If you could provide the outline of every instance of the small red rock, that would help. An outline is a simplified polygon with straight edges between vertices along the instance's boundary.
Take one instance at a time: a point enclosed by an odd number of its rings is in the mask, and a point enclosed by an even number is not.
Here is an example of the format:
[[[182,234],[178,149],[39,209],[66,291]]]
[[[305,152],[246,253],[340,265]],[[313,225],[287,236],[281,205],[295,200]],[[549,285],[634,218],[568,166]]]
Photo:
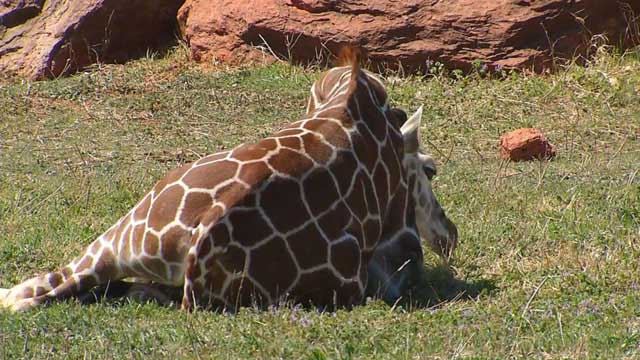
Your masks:
[[[533,128],[522,128],[503,134],[500,139],[500,147],[501,157],[506,160],[518,161],[538,159],[549,159],[555,157],[556,151],[555,146],[549,143],[540,130]]]

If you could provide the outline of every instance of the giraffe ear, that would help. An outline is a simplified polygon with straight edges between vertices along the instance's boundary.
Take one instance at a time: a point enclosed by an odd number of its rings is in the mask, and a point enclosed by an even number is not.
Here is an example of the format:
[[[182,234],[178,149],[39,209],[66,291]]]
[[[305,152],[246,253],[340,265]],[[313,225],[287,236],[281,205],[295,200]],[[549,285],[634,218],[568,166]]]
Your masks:
[[[401,128],[401,132],[403,136],[405,152],[408,153],[414,153],[418,151],[420,142],[419,135],[419,126],[421,122],[422,114],[423,110],[423,106],[420,106],[416,112],[405,122]]]

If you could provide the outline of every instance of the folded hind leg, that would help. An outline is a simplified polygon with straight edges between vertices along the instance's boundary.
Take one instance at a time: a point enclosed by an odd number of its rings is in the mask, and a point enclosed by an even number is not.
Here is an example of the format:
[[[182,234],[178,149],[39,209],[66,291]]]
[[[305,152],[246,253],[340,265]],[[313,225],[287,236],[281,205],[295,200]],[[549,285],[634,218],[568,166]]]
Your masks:
[[[51,272],[47,274],[34,277],[8,289],[0,289],[0,306],[9,307],[13,304],[21,300],[27,299],[46,294],[64,282],[72,272],[68,267],[61,271],[55,272]]]
[[[86,291],[96,285],[98,281],[94,271],[92,269],[88,269],[70,276],[60,284],[44,294],[37,294],[31,297],[24,297],[17,298],[12,301],[4,301],[4,305],[14,311],[25,311],[37,306],[45,304],[49,302],[63,300],[75,295],[82,291]]]

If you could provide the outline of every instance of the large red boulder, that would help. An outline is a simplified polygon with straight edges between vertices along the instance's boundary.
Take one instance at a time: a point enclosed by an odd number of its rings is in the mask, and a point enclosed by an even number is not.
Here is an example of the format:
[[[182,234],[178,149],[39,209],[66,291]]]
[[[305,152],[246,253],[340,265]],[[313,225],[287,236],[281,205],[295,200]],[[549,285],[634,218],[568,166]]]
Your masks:
[[[73,72],[96,61],[111,62],[119,62],[144,53],[148,48],[155,49],[165,46],[176,35],[175,15],[184,0],[5,0],[0,0],[0,77],[15,75],[38,79],[62,75]]]
[[[450,67],[468,70],[475,65],[484,64],[490,71],[497,67],[533,68],[538,71],[551,66],[555,58],[570,57],[584,52],[592,34],[606,34],[611,43],[623,39],[630,15],[640,13],[640,0],[607,1],[603,0],[468,0],[429,1],[417,0],[392,1],[382,0],[354,1],[327,0],[187,0],[177,15],[183,37],[189,44],[193,59],[200,61],[242,62],[248,57],[276,56],[311,62],[326,50],[335,53],[342,44],[356,44],[363,48],[372,62],[393,66],[400,64],[406,69],[424,68],[432,61],[439,61]],[[262,46],[264,50],[260,53],[255,46]]]

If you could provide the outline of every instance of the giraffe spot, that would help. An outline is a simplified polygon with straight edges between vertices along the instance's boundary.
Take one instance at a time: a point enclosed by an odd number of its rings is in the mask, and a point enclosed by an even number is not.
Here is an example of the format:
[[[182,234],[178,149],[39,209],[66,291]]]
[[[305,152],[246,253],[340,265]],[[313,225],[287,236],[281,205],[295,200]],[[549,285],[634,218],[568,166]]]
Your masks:
[[[384,228],[383,230],[385,234],[394,234],[401,230],[401,229],[405,227],[405,220],[407,216],[406,211],[408,210],[412,211],[411,209],[407,209],[407,193],[406,189],[402,188],[394,196],[390,205],[389,212],[386,218]]]
[[[241,207],[246,208],[252,208],[257,206],[257,202],[256,193],[252,191],[243,196],[242,199],[235,203],[235,208]]]
[[[283,148],[275,154],[268,158],[268,163],[277,171],[294,177],[298,177],[304,173],[309,169],[313,167],[313,164],[311,160],[305,156],[293,150]]]
[[[184,280],[184,264],[180,263],[182,264],[176,265],[169,265],[169,269],[171,272],[171,280],[172,284],[177,285],[181,285]]]
[[[210,236],[213,240],[215,246],[223,247],[227,245],[231,240],[231,236],[227,224],[220,222],[215,225],[210,232]]]
[[[302,149],[302,142],[300,138],[293,136],[289,136],[291,137],[282,137],[278,138],[279,143],[280,142],[281,146],[292,149],[298,151]]]
[[[242,306],[247,306],[256,305],[260,306],[265,305],[270,302],[270,298],[261,292],[258,287],[254,285],[250,278],[246,277],[240,277],[231,281],[226,290],[224,296],[231,306],[235,308]]]
[[[51,288],[54,288],[60,285],[64,280],[62,274],[57,272],[52,272],[54,273],[50,273],[48,278],[48,282]]]
[[[295,286],[290,292],[292,296],[302,303],[310,303],[317,306],[329,306],[334,304],[334,295],[340,288],[340,281],[328,268],[322,268],[309,273],[305,273],[301,275]]]
[[[89,255],[85,255],[80,262],[76,267],[74,273],[78,273],[90,268],[92,266],[93,262],[93,258]]]
[[[129,259],[131,254],[130,243],[130,239],[132,232],[133,226],[130,224],[128,224],[123,235],[119,245],[117,249],[114,249],[115,252],[119,254],[122,259],[127,260]]]
[[[344,277],[349,279],[355,277],[357,274],[358,268],[360,265],[360,248],[355,238],[350,237],[345,240],[331,246],[331,262],[334,268]]]
[[[353,120],[351,116],[347,111],[347,106],[339,106],[337,107],[330,107],[322,110],[316,115],[319,117],[339,119],[345,128],[351,128],[353,124]],[[353,115],[353,109],[351,109],[352,113]],[[337,100],[335,103],[337,104]]]
[[[317,119],[319,120],[311,120],[306,123],[304,127],[309,130],[324,137],[324,139],[335,147],[345,149],[350,147],[350,140],[349,136],[345,130],[340,125],[333,121],[325,120]]]
[[[225,204],[227,207],[231,207],[239,201],[240,201],[248,194],[250,190],[236,182],[232,182],[228,184],[217,189],[213,196],[216,202]]]
[[[357,126],[358,130],[358,136],[354,135],[352,138],[354,149],[359,160],[371,173],[378,158],[378,143],[374,140],[373,135],[368,132],[368,128],[360,122]]]
[[[277,149],[278,145],[276,140],[272,138],[268,138],[262,140],[258,142],[259,147],[260,146],[267,151],[273,151]]]
[[[234,162],[226,160],[222,160],[217,162],[195,167],[189,170],[182,179],[182,182],[188,187],[192,189],[196,188],[205,189],[212,189],[217,185],[224,181],[234,177],[238,168],[238,164]]]
[[[144,198],[136,207],[134,211],[133,216],[135,220],[141,220],[146,218],[148,210],[150,206],[151,202],[151,195],[147,194]]]
[[[353,187],[351,192],[346,196],[346,202],[349,208],[358,219],[362,221],[366,217],[368,212],[367,205],[365,201],[365,183],[366,178],[360,170],[356,175],[355,183]]]
[[[204,212],[212,206],[213,200],[208,193],[198,192],[188,192],[185,199],[179,219],[181,223],[189,227],[196,227],[199,223],[200,219]]]
[[[102,235],[102,238],[106,240],[107,241],[112,241],[114,237],[115,233],[117,229],[117,226],[113,226]]]
[[[165,226],[176,219],[177,212],[184,194],[184,191],[182,187],[176,184],[168,187],[154,200],[149,212],[148,221],[148,226],[157,231],[161,231]]]
[[[106,281],[115,278],[117,270],[116,267],[116,259],[112,251],[108,248],[104,248],[101,254],[98,258],[94,266],[95,272],[98,277],[103,281]]]
[[[309,133],[302,136],[302,140],[304,147],[306,155],[310,156],[315,162],[325,165],[331,157],[333,153],[333,149],[322,141],[320,137],[317,135]]]
[[[377,193],[374,182],[370,178],[366,178],[364,182],[365,187],[364,194],[365,194],[368,207],[368,213],[372,215],[379,215],[380,213],[379,207],[380,201],[379,195]]]
[[[388,185],[388,176],[387,172],[382,163],[378,163],[374,171],[373,176],[373,182],[374,180],[376,194],[382,211],[386,211],[389,199],[389,193],[390,193]]]
[[[283,137],[300,135],[300,134],[304,131],[298,128],[286,128],[282,130],[275,133],[274,136],[279,138]]]
[[[253,162],[242,164],[239,173],[239,178],[253,188],[258,184],[271,175],[271,171],[265,163],[267,162],[259,161],[257,162]]]
[[[389,122],[385,118],[381,111],[375,104],[371,104],[371,102],[367,101],[364,104],[360,103],[361,116],[364,121],[364,125],[369,129],[371,133],[378,142],[382,142],[388,134],[388,130]]]
[[[214,241],[211,236],[207,236],[206,238],[202,239],[200,239],[199,248],[197,254],[198,259],[202,259],[208,257],[210,254],[213,246],[212,245],[213,241]],[[218,224],[218,226],[222,226],[225,224]]]
[[[289,252],[286,247],[285,242],[281,237],[276,238],[255,249],[251,253],[251,260],[249,266],[249,273],[253,279],[269,292],[270,298],[275,298],[284,294],[292,284],[296,277],[298,270]]]
[[[301,198],[301,191],[299,183],[294,180],[284,179],[276,176],[260,194],[259,205],[278,232],[287,232],[303,224],[309,219],[309,215]]]
[[[333,209],[325,214],[317,220],[320,227],[326,236],[328,241],[336,240],[343,235],[351,217],[350,211],[341,200]]]
[[[61,273],[64,278],[64,280],[68,279],[74,272],[68,265],[61,270]]]
[[[198,160],[194,163],[194,166],[198,166],[214,162],[223,159],[227,156],[229,152],[227,151],[212,154],[204,157]]]
[[[158,237],[152,233],[148,231],[145,235],[144,240],[144,249],[145,253],[152,256],[157,254],[160,247],[160,242]]]
[[[164,280],[168,279],[168,270],[166,265],[163,260],[157,258],[143,257],[142,261],[145,267],[150,271],[150,275],[160,280]]]
[[[167,185],[176,181],[182,177],[188,170],[190,170],[193,164],[187,164],[178,168],[171,170],[164,178],[157,182],[152,191],[156,194],[160,193]]]
[[[336,160],[331,164],[330,169],[336,179],[338,183],[339,191],[342,194],[346,194],[350,186],[355,173],[358,167],[358,163],[354,155],[351,151],[339,151],[337,154]]]
[[[145,225],[143,224],[139,224],[135,226],[130,242],[133,247],[133,253],[137,255],[141,254],[142,250],[143,241],[145,233]],[[125,248],[130,246],[127,244],[125,244]]]
[[[402,177],[403,167],[400,159],[403,157],[402,152],[398,153],[395,152],[391,146],[387,146],[382,150],[381,157],[382,155],[382,160],[386,166],[387,170],[389,174],[389,182],[391,189],[395,189],[398,185]]]
[[[305,200],[310,209],[313,216],[317,216],[322,212],[326,210],[340,199],[340,195],[339,194],[332,176],[326,168],[319,168],[314,170],[303,180],[302,187]]]
[[[225,254],[220,254],[219,258],[219,262],[225,270],[229,273],[240,273],[244,271],[245,265],[246,253],[239,247],[234,245],[230,245],[226,250]]]
[[[249,209],[231,209],[227,216],[233,226],[232,237],[234,240],[244,246],[251,246],[271,235],[273,231],[258,210],[251,208]]]
[[[148,275],[148,271],[143,268],[141,260],[137,260],[129,263],[128,265],[130,269],[135,275],[140,277],[144,277]]]
[[[173,226],[161,236],[160,242],[162,257],[166,262],[183,262],[189,249],[189,245],[191,240],[191,236],[189,232],[178,226]]]
[[[116,247],[124,232],[126,228],[126,226],[128,226],[130,222],[129,217],[126,217],[123,221],[118,224],[116,228],[117,229],[113,237],[107,241],[112,244]],[[91,249],[93,254],[97,254],[98,252],[101,248],[102,247],[99,241],[95,241],[93,245],[98,245]]]
[[[35,296],[39,296],[43,295],[48,292],[48,289],[44,287],[40,286],[37,286],[35,289],[34,297]]]
[[[102,247],[101,242],[100,240],[96,240],[90,245],[88,250],[90,254],[94,255],[98,253]]]
[[[241,145],[234,150],[231,155],[234,158],[240,161],[248,161],[253,160],[260,159],[264,158],[267,154],[269,150],[263,147],[261,143],[256,144],[245,144]]]
[[[287,236],[286,240],[298,263],[302,269],[307,269],[327,263],[328,244],[318,229],[316,224],[312,222],[300,230]]]
[[[368,219],[363,223],[364,239],[364,244],[360,244],[365,248],[370,249],[376,246],[380,240],[381,234],[381,225],[380,221],[372,219]],[[389,234],[395,233],[394,231]],[[391,210],[393,211],[397,209]]]

